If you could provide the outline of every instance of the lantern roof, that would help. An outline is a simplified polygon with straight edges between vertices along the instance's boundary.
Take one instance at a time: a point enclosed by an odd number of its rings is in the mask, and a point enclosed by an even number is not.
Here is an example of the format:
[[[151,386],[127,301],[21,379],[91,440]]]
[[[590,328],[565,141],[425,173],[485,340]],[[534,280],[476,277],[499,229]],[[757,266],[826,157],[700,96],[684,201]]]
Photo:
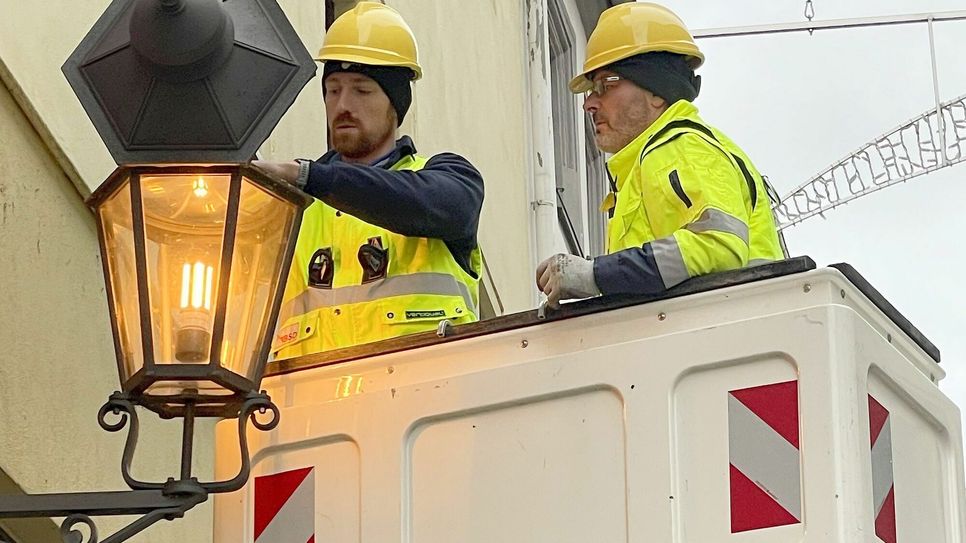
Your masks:
[[[61,68],[117,164],[207,162],[248,162],[316,71],[315,63],[275,0],[114,0]]]

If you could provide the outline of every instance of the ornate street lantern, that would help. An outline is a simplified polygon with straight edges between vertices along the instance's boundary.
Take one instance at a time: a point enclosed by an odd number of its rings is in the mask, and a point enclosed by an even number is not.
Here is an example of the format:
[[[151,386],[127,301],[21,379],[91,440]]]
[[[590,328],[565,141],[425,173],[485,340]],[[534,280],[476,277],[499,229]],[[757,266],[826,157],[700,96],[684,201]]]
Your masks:
[[[258,391],[301,214],[308,197],[287,184],[273,180],[255,168],[242,165],[206,166],[121,166],[88,201],[97,216],[122,391],[140,404],[165,416],[183,416],[188,406],[199,416],[235,416],[248,394]]]
[[[98,412],[99,424],[109,432],[129,428],[120,471],[132,491],[122,492],[0,496],[0,517],[65,516],[61,529],[65,542],[82,540],[73,526],[81,522],[91,529],[90,543],[98,542],[93,515],[139,514],[144,515],[103,542],[118,543],[159,520],[177,518],[215,492],[235,491],[247,483],[250,467],[246,435],[248,421],[261,430],[275,428],[279,411],[259,387],[302,214],[310,197],[247,163],[315,72],[315,64],[274,0],[114,0],[64,65],[63,71],[119,167],[87,201],[96,214],[121,387]],[[138,481],[130,473],[138,432],[137,405],[166,417],[184,419],[180,477],[161,482]],[[229,480],[202,482],[191,476],[194,422],[199,417],[237,418],[242,461],[239,473]],[[269,411],[268,420],[255,418]]]

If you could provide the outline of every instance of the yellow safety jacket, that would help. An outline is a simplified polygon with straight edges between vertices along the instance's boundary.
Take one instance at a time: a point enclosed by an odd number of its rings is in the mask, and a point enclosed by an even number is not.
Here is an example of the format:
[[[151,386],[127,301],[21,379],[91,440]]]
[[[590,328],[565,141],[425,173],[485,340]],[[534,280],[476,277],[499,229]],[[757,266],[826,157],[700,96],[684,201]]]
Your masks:
[[[611,157],[607,164],[613,191],[602,204],[602,210],[611,212],[608,228],[608,254],[649,244],[665,287],[669,288],[691,277],[782,259],[783,255],[763,178],[743,151],[721,132],[704,124],[692,102],[681,100],[672,105],[660,118],[629,144]]]
[[[479,247],[473,250],[470,263],[476,277],[467,272],[457,263],[445,242],[440,239],[404,236],[366,222],[317,200],[305,211],[283,299],[272,349],[277,359],[288,358],[435,329],[441,320],[449,319],[454,325],[478,320],[478,279],[483,264]],[[409,154],[395,164],[390,170],[420,170],[428,162],[426,158]]]

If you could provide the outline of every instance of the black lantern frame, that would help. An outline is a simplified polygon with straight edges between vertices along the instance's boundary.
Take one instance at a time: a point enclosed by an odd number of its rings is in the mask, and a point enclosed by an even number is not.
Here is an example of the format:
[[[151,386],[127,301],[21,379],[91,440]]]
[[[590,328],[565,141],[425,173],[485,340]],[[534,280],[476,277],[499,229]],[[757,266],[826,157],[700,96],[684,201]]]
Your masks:
[[[114,393],[98,412],[98,423],[106,431],[117,432],[128,426],[128,431],[121,462],[121,474],[130,491],[66,493],[14,496],[0,496],[0,518],[16,518],[65,516],[60,529],[64,543],[81,543],[85,539],[76,526],[85,525],[90,533],[87,543],[120,543],[159,521],[180,518],[193,507],[206,501],[209,494],[236,491],[245,485],[250,475],[251,467],[247,437],[248,421],[260,431],[270,431],[278,425],[279,411],[267,394],[258,391],[271,344],[273,330],[261,330],[250,378],[235,373],[221,366],[220,350],[215,348],[223,339],[228,288],[219,288],[215,306],[209,362],[202,364],[156,364],[154,358],[150,300],[146,267],[145,217],[140,196],[140,180],[146,176],[191,175],[230,175],[229,196],[221,249],[220,284],[227,286],[232,265],[238,211],[243,179],[297,207],[292,220],[285,250],[276,270],[282,279],[290,264],[303,210],[312,201],[308,195],[250,165],[224,164],[220,165],[135,166],[119,168],[87,202],[95,210],[123,186],[129,186],[136,259],[140,343],[143,349],[144,366],[124,381],[125,364],[116,311],[110,312],[122,390]],[[137,405],[156,412],[163,418],[182,418],[183,425],[180,476],[163,482],[141,481],[131,474],[139,433]],[[233,478],[215,481],[199,481],[191,472],[196,417],[216,417],[238,420],[240,468]],[[189,387],[174,395],[154,395],[146,392],[152,384],[165,381],[211,381],[231,391],[230,395],[209,395]],[[106,515],[143,515],[101,542],[93,517]],[[109,300],[115,302],[103,221],[97,221]],[[275,323],[285,286],[280,280],[272,296],[267,322]],[[119,418],[114,423],[107,419],[112,416]]]
[[[129,182],[136,258],[138,309],[143,365],[136,373],[125,379],[125,355],[120,337],[117,310],[110,312],[119,374],[122,378],[121,390],[136,403],[156,412],[163,418],[185,417],[185,406],[190,404],[195,416],[210,417],[230,417],[237,413],[250,392],[258,390],[271,345],[272,330],[262,330],[256,347],[255,366],[251,372],[257,379],[249,379],[222,366],[220,345],[224,337],[229,275],[232,268],[242,178],[302,209],[312,202],[308,195],[250,165],[236,164],[232,165],[187,165],[165,166],[148,165],[118,168],[88,201],[88,205],[95,210],[122,187]],[[173,364],[156,363],[153,347],[152,316],[146,261],[144,211],[142,207],[140,180],[145,177],[162,175],[231,175],[229,197],[221,253],[219,287],[214,308],[214,323],[210,340],[210,362],[202,364],[189,363]],[[232,392],[231,396],[207,394],[189,390],[183,394],[157,395],[146,392],[153,384],[168,381],[210,381]],[[277,264],[282,280],[291,263],[301,219],[301,211],[296,213],[283,257]],[[116,300],[108,258],[102,258],[109,303],[115,304]],[[267,322],[275,323],[285,286],[281,283],[275,292]],[[102,221],[97,221],[102,254],[107,255],[108,248]]]
[[[316,65],[276,0],[113,0],[61,68],[64,74],[117,164],[243,162],[250,159],[316,72]]]

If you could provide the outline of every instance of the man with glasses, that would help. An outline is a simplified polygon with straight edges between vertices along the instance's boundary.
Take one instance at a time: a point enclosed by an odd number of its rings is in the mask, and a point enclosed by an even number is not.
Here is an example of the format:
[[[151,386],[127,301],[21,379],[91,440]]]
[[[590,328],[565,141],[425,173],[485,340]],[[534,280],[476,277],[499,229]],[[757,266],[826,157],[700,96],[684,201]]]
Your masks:
[[[477,321],[478,287],[482,262],[476,238],[484,192],[482,176],[464,157],[449,153],[422,158],[408,136],[397,139],[397,130],[412,101],[411,81],[421,78],[415,39],[409,27],[394,9],[375,2],[361,2],[333,23],[316,60],[325,62],[322,79],[328,127],[333,149],[317,160],[276,163],[259,161],[254,164],[292,183],[318,199],[305,212],[283,300],[273,345],[276,358],[287,358],[435,329],[443,319],[456,324]]]
[[[585,68],[569,84],[574,93],[587,92],[584,108],[594,122],[596,145],[611,156],[606,164],[612,190],[600,207],[609,214],[606,254],[589,261],[573,255],[556,254],[541,263],[536,272],[537,286],[554,306],[562,299],[582,298],[603,294],[656,294],[695,276],[769,262],[784,258],[764,181],[746,154],[721,132],[703,122],[692,102],[698,95],[701,79],[694,72],[705,60],[683,22],[666,7],[649,3],[623,3],[604,11],[588,42]]]

